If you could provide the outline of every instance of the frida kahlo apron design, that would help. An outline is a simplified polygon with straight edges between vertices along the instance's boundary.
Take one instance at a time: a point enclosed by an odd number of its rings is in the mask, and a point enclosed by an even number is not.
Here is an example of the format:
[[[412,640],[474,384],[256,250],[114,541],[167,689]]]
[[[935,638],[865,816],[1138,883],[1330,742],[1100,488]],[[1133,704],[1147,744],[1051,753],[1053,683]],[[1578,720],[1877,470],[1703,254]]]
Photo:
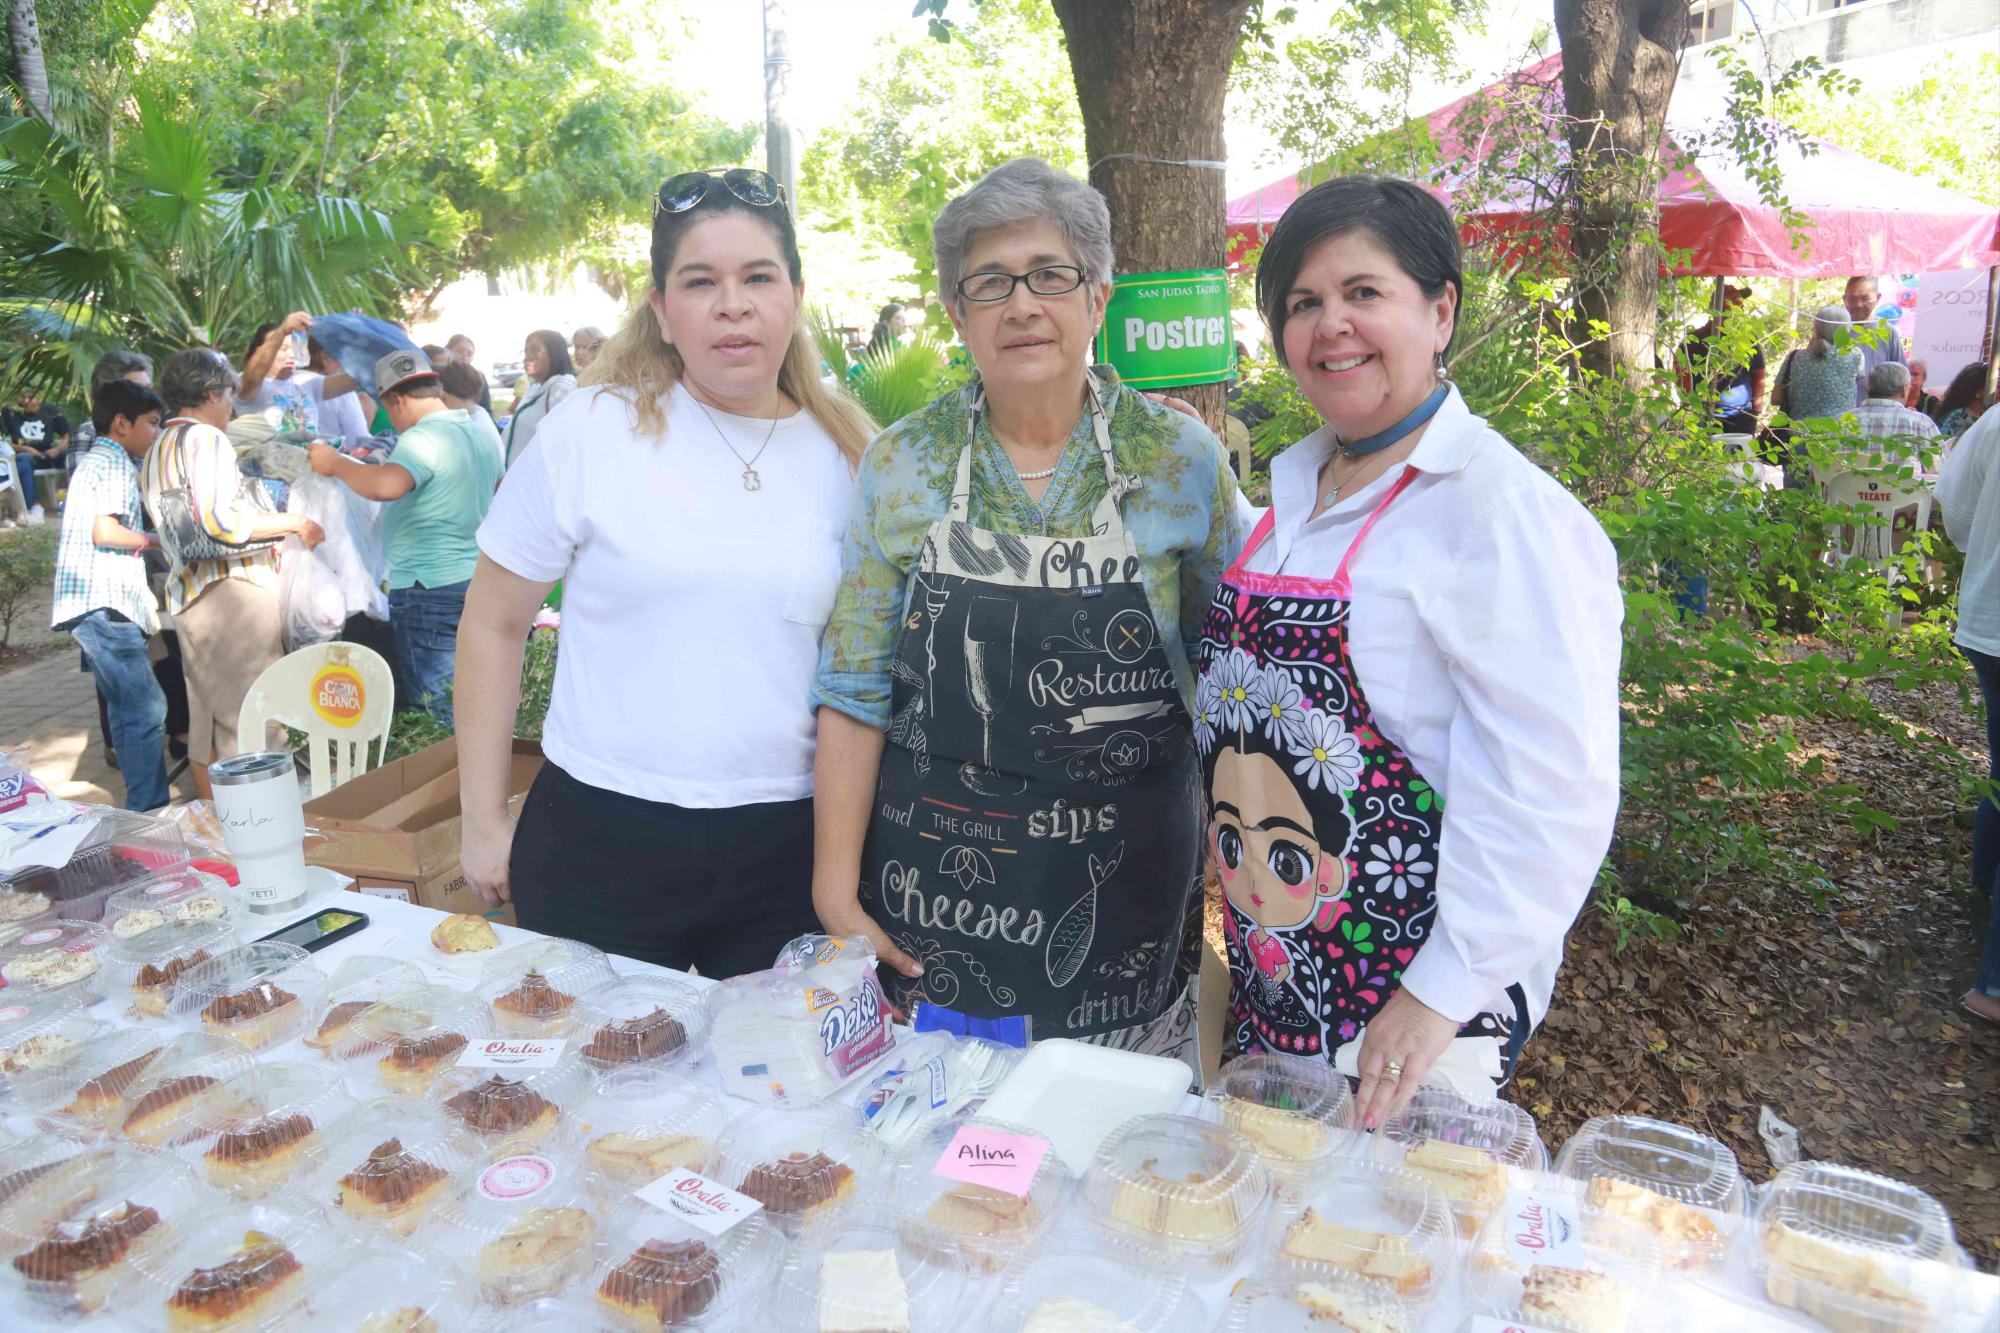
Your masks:
[[[1356,1038],[1393,992],[1434,923],[1442,800],[1404,752],[1376,728],[1346,639],[1352,600],[1349,564],[1379,517],[1418,475],[1408,467],[1366,519],[1330,580],[1251,572],[1244,565],[1274,530],[1268,511],[1223,579],[1203,625],[1194,728],[1207,782],[1209,844],[1221,879],[1232,991],[1226,1047],[1326,1058]],[[1524,991],[1512,985],[1513,1014],[1484,1013],[1462,1026],[1459,1036],[1491,1036],[1499,1046],[1503,1083],[1529,1031]]]
[[[991,532],[968,523],[973,431],[959,459],[948,514],[930,528],[909,590],[892,665],[892,718],[862,865],[861,900],[897,944],[926,967],[922,978],[900,982],[900,996],[983,1018],[1028,1015],[1033,1038],[1073,1037],[1194,1060],[1194,973],[1199,951],[1200,768],[1175,675],[1145,596],[1135,545],[1122,520],[1120,502],[1140,482],[1117,472],[1103,403],[1093,387],[1088,403],[1099,457],[1110,482],[1086,538]]]

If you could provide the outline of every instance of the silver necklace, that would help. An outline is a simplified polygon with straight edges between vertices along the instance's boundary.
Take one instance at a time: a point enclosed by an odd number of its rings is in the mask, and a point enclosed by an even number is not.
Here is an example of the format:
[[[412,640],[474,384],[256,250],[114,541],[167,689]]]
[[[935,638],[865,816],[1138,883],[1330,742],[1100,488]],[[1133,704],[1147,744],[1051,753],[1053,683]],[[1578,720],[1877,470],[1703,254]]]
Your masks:
[[[775,429],[780,418],[772,417],[765,439],[754,454],[747,460],[735,448],[705,405],[690,392],[689,397],[699,407],[710,422],[718,437],[743,466],[742,483],[746,491],[756,491],[761,489],[761,478],[754,465],[768,446],[775,433]]]

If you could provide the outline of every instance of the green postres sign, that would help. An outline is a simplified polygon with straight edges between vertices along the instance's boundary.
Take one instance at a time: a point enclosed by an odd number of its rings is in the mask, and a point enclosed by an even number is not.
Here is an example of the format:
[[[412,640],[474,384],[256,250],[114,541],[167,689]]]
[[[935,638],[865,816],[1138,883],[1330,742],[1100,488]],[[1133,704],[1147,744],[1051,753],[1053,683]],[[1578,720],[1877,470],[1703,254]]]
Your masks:
[[[1206,383],[1228,379],[1234,368],[1234,332],[1230,314],[1226,274],[1222,269],[1117,276],[1098,340],[1097,359],[1115,367],[1124,382],[1138,388]]]

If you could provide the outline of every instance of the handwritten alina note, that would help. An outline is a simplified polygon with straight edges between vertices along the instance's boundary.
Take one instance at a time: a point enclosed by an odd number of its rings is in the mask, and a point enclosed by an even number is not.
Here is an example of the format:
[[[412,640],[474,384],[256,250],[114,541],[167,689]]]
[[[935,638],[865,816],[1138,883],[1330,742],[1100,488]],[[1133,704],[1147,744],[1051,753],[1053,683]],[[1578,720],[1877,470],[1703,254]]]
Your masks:
[[[1000,1191],[1015,1196],[1025,1196],[1050,1145],[1049,1140],[967,1124],[959,1129],[932,1170],[939,1176]]]

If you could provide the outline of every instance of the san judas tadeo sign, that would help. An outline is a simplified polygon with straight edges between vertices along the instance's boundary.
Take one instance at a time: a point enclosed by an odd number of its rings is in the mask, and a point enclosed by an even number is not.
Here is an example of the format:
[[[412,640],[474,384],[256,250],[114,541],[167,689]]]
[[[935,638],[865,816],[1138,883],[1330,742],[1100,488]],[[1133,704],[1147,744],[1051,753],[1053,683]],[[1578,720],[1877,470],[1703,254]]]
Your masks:
[[[1114,367],[1124,382],[1138,388],[1207,383],[1227,379],[1234,369],[1234,336],[1225,271],[1216,269],[1161,273],[1140,273],[1116,277],[1098,342],[1097,359]]]

